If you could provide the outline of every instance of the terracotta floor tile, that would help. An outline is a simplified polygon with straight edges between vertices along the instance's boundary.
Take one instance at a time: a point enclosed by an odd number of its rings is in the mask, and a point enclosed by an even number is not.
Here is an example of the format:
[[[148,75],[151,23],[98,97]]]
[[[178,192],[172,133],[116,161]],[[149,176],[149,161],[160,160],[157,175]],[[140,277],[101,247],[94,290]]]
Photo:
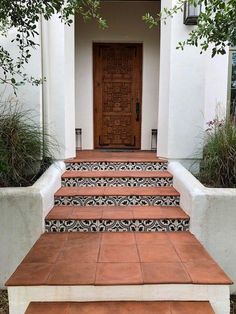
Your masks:
[[[104,187],[103,194],[104,195],[125,195],[136,195],[140,196],[141,195],[145,195],[143,196],[149,195],[174,196],[179,196],[179,193],[172,187]]]
[[[16,271],[10,278],[5,285],[10,286],[23,286],[30,285],[28,286],[37,285],[42,285],[46,284],[48,276],[49,276],[51,269],[52,271],[53,264],[39,263],[23,263],[18,267]]]
[[[123,245],[123,244],[127,245],[131,245],[135,244],[135,237],[134,233],[129,232],[117,233],[118,232],[114,233],[110,232],[109,234],[108,232],[102,234],[102,238],[101,242],[104,246],[104,244],[108,244],[113,245],[111,244],[118,245]]]
[[[160,283],[191,283],[191,280],[188,274],[181,263],[175,262],[177,263],[142,263],[141,265],[143,276],[143,280],[145,284]]]
[[[98,302],[31,302],[25,314],[63,314],[109,314],[113,313],[116,314],[128,314],[132,313],[137,314],[180,314],[215,314],[209,302],[203,301],[157,301],[114,301],[116,302],[108,301],[102,301]]]
[[[170,309],[170,303],[168,302],[148,302],[142,301],[144,302],[125,302],[120,306],[122,306],[120,314],[128,314],[132,313],[137,314],[149,314],[153,313],[157,314],[161,313],[162,314],[171,314]]]
[[[110,285],[115,284],[113,285],[124,284],[142,284],[143,280],[142,279],[142,275],[141,270],[140,263],[98,263],[97,266],[96,279],[95,284],[98,285]]]
[[[68,234],[69,233],[45,233],[40,236],[40,237],[36,242],[37,245],[53,245],[51,244],[56,245],[63,246],[67,240]]]
[[[82,150],[78,151],[77,152],[76,158],[66,160],[69,161],[87,161],[85,162],[92,161],[133,161],[131,162],[138,161],[155,161],[166,162],[166,160],[161,159],[156,156],[156,153],[149,151],[141,151],[119,152],[108,152],[96,150],[85,150],[81,151]]]
[[[59,261],[64,261],[70,263],[71,261],[80,263],[89,262],[94,263],[92,262],[97,262],[98,259],[99,247],[100,246],[92,244],[82,245],[84,246],[78,245],[79,246],[74,245],[69,247],[66,247],[60,254],[58,258]]]
[[[112,171],[104,170],[106,171],[101,170],[103,171],[66,171],[62,176],[62,178],[124,178],[122,177],[129,178],[172,178],[172,175],[167,171],[132,171]]]
[[[105,219],[111,219],[109,220],[116,219],[133,219],[133,212],[130,208],[129,210],[123,209],[125,210],[119,209],[109,209],[107,208],[103,210],[102,218]]]
[[[174,219],[188,219],[189,217],[181,208],[177,207],[166,207],[168,206],[163,207],[155,206],[157,207],[149,206],[144,207],[140,206],[142,208],[137,208],[133,209],[133,214],[135,219],[143,219],[147,218],[152,219],[169,219],[167,218]]]
[[[23,263],[55,263],[61,251],[61,246],[55,247],[55,245],[48,245],[44,244],[46,245],[35,245],[34,249],[29,252],[26,256],[23,261]]]
[[[110,195],[114,196],[119,195],[123,196],[128,195],[149,195],[172,196],[179,196],[179,193],[172,187],[61,187],[55,194],[55,196],[85,196],[104,195],[108,196]]]
[[[181,244],[188,243],[197,244],[199,243],[195,237],[194,235],[187,231],[188,232],[169,232],[167,233],[170,240],[173,244],[179,243]]]
[[[30,251],[29,254],[32,250],[36,254],[38,253],[36,252],[38,249],[46,252],[50,250],[55,250],[59,252],[63,247],[65,245],[66,241],[60,241],[62,242],[56,241],[49,241],[47,244],[47,241],[37,241]]]
[[[214,262],[210,255],[207,252],[200,244],[175,244],[175,248],[182,262],[189,262],[198,260],[199,261],[207,261]]]
[[[140,233],[135,233],[135,237],[136,239],[137,245],[146,245],[165,244],[170,245],[170,242],[166,232],[144,232]]]
[[[72,218],[70,219],[95,219],[102,219],[102,210],[101,208],[95,209],[97,208],[80,207],[82,208],[75,208],[70,217]]]
[[[70,308],[70,310],[69,314],[110,314],[115,313],[113,314],[119,314],[119,312],[117,313],[117,308],[115,304],[110,302],[83,302],[79,303],[71,303]]]
[[[136,245],[128,245],[124,244],[120,245],[116,244],[102,244],[100,249],[99,258],[98,262],[130,262],[128,263],[135,262],[139,262],[139,258]]]
[[[65,302],[31,302],[29,306],[25,313],[26,314],[69,314],[69,303]],[[46,313],[45,311],[46,308]]]
[[[66,219],[70,218],[71,215],[74,210],[73,206],[56,206],[52,208],[52,209],[48,214],[45,219]]]
[[[213,314],[215,313],[212,308],[209,302],[203,302],[199,301],[195,302],[188,302],[184,301],[186,302],[171,302],[171,313],[174,314]]]
[[[93,246],[99,246],[101,241],[101,233],[92,232],[94,233],[86,232],[72,232],[68,234],[68,238],[66,243],[66,247],[77,246],[86,246],[88,245]]]
[[[141,262],[180,262],[180,260],[176,252],[172,246],[167,244],[157,244],[155,245],[138,245],[138,250]]]
[[[184,265],[186,269],[194,284],[231,284],[232,282],[230,279],[224,272],[217,264],[212,262],[212,263],[204,261],[199,261],[197,260],[193,262],[184,263]]]
[[[71,303],[70,310],[70,314],[86,314],[90,313],[99,314],[128,314],[132,313],[137,314],[149,314],[153,313],[170,314],[170,302],[144,302],[146,301],[141,302],[129,301],[111,302],[107,302],[86,302],[78,304],[79,303]]]
[[[81,263],[75,262],[71,259],[70,263],[64,261],[58,262],[57,263],[52,270],[48,278],[47,283],[49,285],[87,285],[94,284],[95,280],[96,267],[96,263],[91,263],[89,262],[85,263]]]
[[[103,195],[104,193],[104,188],[102,187],[61,187],[55,194],[55,196],[88,196],[99,195]]]

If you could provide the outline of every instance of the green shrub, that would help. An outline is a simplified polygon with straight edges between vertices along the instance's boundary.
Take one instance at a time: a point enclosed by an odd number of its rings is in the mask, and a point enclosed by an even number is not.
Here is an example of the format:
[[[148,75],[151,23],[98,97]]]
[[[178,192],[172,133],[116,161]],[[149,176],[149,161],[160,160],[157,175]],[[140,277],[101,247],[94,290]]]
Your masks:
[[[216,187],[235,188],[236,186],[236,125],[234,121],[220,121],[217,119],[208,123],[209,127],[207,133],[206,142],[203,151],[203,159],[200,164],[199,180],[208,186]]]
[[[21,110],[20,105],[10,102],[0,105],[0,186],[27,186],[33,184],[37,179],[53,161],[52,148],[56,147],[54,141],[39,127],[37,123],[33,121],[32,116],[33,112],[29,110]]]

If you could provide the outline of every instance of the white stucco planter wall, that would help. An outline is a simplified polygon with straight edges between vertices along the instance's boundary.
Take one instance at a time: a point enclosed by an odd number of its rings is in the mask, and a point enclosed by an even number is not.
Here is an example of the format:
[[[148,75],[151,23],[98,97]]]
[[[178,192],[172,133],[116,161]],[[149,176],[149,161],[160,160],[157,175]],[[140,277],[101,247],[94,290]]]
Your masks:
[[[40,235],[44,232],[44,218],[53,206],[54,198],[54,193],[59,189],[61,182],[61,175],[65,170],[65,166],[64,162],[56,162],[41,176],[33,186],[16,188],[0,188],[0,228],[1,232],[0,241],[0,288],[4,287],[5,282],[13,272]]]
[[[178,162],[171,162],[169,165],[169,171],[174,175],[174,187],[181,193],[180,205],[190,217],[190,230],[205,247],[208,251],[235,283],[235,284],[231,286],[231,293],[236,294],[236,208],[236,189],[208,188],[203,185],[187,170]]]

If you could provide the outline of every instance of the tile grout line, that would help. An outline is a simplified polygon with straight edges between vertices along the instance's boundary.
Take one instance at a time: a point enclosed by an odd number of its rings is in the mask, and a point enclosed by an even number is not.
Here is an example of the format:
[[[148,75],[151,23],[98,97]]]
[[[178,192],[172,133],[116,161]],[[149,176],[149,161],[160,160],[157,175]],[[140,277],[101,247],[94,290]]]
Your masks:
[[[100,232],[99,231],[100,236],[99,251],[98,249],[97,261],[95,271],[94,285],[96,285],[97,279],[97,272],[99,261],[101,249],[102,241],[103,234]]]
[[[181,256],[176,249],[176,248],[173,242],[170,240],[173,247],[176,253],[180,260],[182,266],[184,270],[188,275],[188,276],[190,279],[192,284],[194,284],[194,281],[191,275],[185,266],[185,264],[181,257]]]
[[[49,278],[56,266],[57,261],[59,261],[59,257],[61,254],[64,248],[66,243],[68,240],[68,234],[67,232],[66,239],[63,244],[60,250],[59,249],[59,253],[54,263],[53,263],[49,273],[48,274],[48,275],[45,281],[45,284],[49,284],[48,283]],[[53,236],[53,235],[54,234],[50,235]]]

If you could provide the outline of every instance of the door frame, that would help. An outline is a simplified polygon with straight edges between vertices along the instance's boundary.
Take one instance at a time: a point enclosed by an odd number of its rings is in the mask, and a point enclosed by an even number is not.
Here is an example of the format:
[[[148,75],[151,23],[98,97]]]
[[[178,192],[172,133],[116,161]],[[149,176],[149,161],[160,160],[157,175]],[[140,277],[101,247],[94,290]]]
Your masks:
[[[142,123],[142,119],[143,97],[143,43],[139,42],[93,42],[92,49],[92,54],[93,76],[93,133],[94,149],[121,150],[141,150],[141,145]],[[138,46],[140,47],[141,55],[139,64],[140,66],[140,70],[139,68],[140,74],[139,90],[140,96],[140,112],[139,117],[140,121],[140,125],[137,136],[138,138],[138,146],[136,147],[119,148],[105,147],[96,147],[97,138],[96,137],[96,127],[95,116],[96,118],[95,109],[96,111],[95,98],[96,90],[95,86],[96,74],[95,57],[96,57],[95,53],[96,49],[94,49],[98,46],[107,45],[113,45],[111,44],[118,45],[123,45]]]

